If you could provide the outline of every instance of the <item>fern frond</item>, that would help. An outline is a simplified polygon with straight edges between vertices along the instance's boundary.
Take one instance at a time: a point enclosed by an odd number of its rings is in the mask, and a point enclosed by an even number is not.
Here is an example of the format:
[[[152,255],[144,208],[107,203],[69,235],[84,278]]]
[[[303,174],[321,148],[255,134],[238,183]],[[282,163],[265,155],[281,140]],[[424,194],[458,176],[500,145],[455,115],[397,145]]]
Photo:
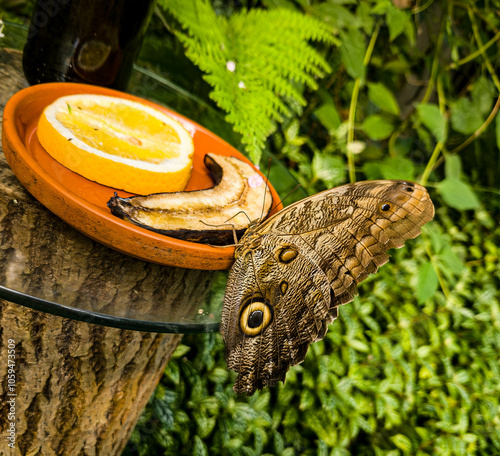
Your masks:
[[[310,41],[323,42],[330,45],[335,42],[332,32],[323,22],[295,11],[284,9],[265,10],[257,9],[236,13],[228,19],[217,16],[208,0],[160,0],[160,5],[168,9],[184,28],[175,33],[186,48],[186,54],[205,74],[204,78],[213,88],[209,96],[227,113],[226,119],[241,136],[247,152],[254,162],[258,162],[267,138],[284,118],[298,109],[294,106],[303,106],[307,103],[297,86],[306,86],[313,89],[317,87],[316,79],[330,71],[329,65],[317,50],[310,45]]]

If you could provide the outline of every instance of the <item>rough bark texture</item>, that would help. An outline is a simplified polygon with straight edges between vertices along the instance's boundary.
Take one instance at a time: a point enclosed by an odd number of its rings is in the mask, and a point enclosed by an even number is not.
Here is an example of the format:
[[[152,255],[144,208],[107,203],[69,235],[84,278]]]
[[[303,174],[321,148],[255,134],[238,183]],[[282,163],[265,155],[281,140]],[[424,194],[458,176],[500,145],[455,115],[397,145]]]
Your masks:
[[[120,455],[143,408],[153,392],[164,368],[180,339],[179,335],[165,335],[117,329],[80,322],[35,311],[0,299],[0,455]],[[154,307],[160,295],[163,305],[174,305],[178,316],[190,314],[199,306],[209,288],[213,276],[210,272],[163,267],[135,260],[106,248],[75,231],[48,211],[27,193],[12,173],[0,150],[0,283],[38,292],[54,299],[64,297],[65,302],[78,303],[82,300],[82,307],[102,312],[112,310],[126,300],[130,303],[131,318],[145,306]],[[21,53],[0,49],[0,114],[11,95],[26,85],[21,69]],[[15,411],[15,449],[8,448],[9,414],[12,405]],[[15,354],[10,366],[15,376],[15,383],[9,382],[8,350]],[[116,287],[109,289],[105,285],[111,276],[123,278]],[[79,276],[68,274],[76,265],[81,272]]]

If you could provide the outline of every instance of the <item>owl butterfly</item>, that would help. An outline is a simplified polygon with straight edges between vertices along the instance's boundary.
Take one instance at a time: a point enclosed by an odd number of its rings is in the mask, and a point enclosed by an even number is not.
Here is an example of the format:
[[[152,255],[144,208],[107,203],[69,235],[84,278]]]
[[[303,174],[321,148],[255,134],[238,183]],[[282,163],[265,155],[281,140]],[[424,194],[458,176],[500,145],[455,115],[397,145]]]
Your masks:
[[[327,325],[337,318],[339,306],[353,300],[359,283],[389,260],[388,249],[402,247],[407,239],[414,238],[420,234],[422,226],[434,217],[434,206],[425,188],[417,184],[403,181],[380,180],[359,182],[328,190],[294,203],[262,222],[250,227],[240,241],[235,250],[235,262],[229,274],[222,314],[221,331],[226,347],[226,358],[228,367],[238,372],[234,388],[237,393],[251,395],[257,390],[284,380],[289,368],[303,361],[310,344],[323,338],[327,331]]]

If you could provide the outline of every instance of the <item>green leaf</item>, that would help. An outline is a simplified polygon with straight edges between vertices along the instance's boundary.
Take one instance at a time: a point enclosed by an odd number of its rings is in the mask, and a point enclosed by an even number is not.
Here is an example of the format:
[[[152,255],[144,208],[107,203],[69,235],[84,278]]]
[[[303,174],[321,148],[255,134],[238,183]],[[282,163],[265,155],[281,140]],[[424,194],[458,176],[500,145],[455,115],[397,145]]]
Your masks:
[[[422,124],[431,132],[435,139],[439,142],[445,142],[447,137],[447,121],[445,117],[441,112],[438,106],[434,104],[424,104],[422,103],[416,106],[418,116]]]
[[[228,377],[228,373],[227,369],[219,368],[215,368],[213,371],[208,374],[208,377],[212,382],[217,383],[222,383],[226,381]]]
[[[467,98],[461,98],[451,106],[451,124],[456,131],[463,134],[468,135],[473,133],[480,128],[484,121],[483,116],[482,116],[478,107]]]
[[[313,112],[324,127],[331,132],[335,131],[341,124],[341,119],[336,108],[333,103],[325,103]]]
[[[412,161],[406,158],[402,157],[390,157],[385,159],[378,165],[383,178],[386,179],[414,180],[415,176],[415,167]]]
[[[431,224],[429,225],[425,225],[422,229],[429,237],[433,251],[437,252],[441,252],[447,245],[447,239],[443,235],[436,225]]]
[[[452,247],[448,246],[443,250],[443,252],[439,254],[439,258],[450,271],[456,275],[460,275],[464,269],[465,265],[455,252],[450,248]]]
[[[364,64],[363,64],[366,51],[366,44],[364,35],[359,30],[351,28],[347,32],[343,30],[340,34],[342,42],[340,49],[341,59],[345,66],[347,73],[354,78],[364,78],[365,70]]]
[[[368,96],[370,100],[378,107],[382,110],[391,114],[398,116],[400,112],[399,106],[396,99],[393,94],[384,84],[380,83],[368,83]]]
[[[303,411],[303,410],[307,410],[313,407],[315,398],[314,394],[308,389],[304,389],[302,392],[300,399],[299,409]]]
[[[273,435],[273,442],[274,446],[275,454],[282,454],[284,450],[284,441],[283,437],[279,432],[275,431],[272,435]]]
[[[366,2],[357,2],[358,4],[356,14],[360,21],[361,26],[367,35],[371,35],[375,19],[374,15],[371,14],[371,6]]]
[[[294,119],[284,130],[285,137],[288,143],[293,143],[295,140],[299,135],[300,127],[300,123],[298,119]]]
[[[387,24],[388,30],[389,28],[390,41],[392,41],[405,31],[405,27],[407,27],[409,22],[408,18],[406,13],[401,10],[393,7],[387,9],[386,18]]]
[[[206,447],[204,443],[198,435],[195,435],[194,437],[193,456],[208,456],[208,452]]]
[[[471,94],[472,101],[482,115],[485,116],[490,113],[495,92],[493,84],[486,77],[482,76],[474,84]]]
[[[457,155],[447,155],[445,162],[445,174],[447,178],[460,180],[462,167],[460,157]]]
[[[378,140],[382,140],[388,138],[394,130],[394,126],[389,120],[384,117],[380,115],[375,114],[367,117],[363,122],[362,127],[365,132],[371,139]]]
[[[371,352],[369,347],[366,343],[356,339],[349,339],[347,344],[357,351],[365,353]]]
[[[168,363],[164,371],[164,375],[171,379],[174,384],[178,384],[180,380],[180,371],[177,362],[173,361]]]
[[[481,205],[475,193],[469,185],[455,178],[447,178],[440,182],[437,188],[443,199],[449,206],[459,210],[469,210],[476,209]]]
[[[380,165],[378,162],[372,161],[368,161],[363,164],[362,169],[363,172],[368,180],[374,180],[382,178],[382,174],[380,169]]]
[[[182,344],[179,344],[176,348],[172,355],[172,358],[175,359],[181,358],[188,353],[191,349],[190,347]]]
[[[438,289],[438,278],[435,270],[432,264],[428,261],[421,265],[418,272],[417,281],[417,299],[419,304],[422,304],[435,294]]]
[[[345,165],[343,161],[340,157],[336,157],[316,152],[314,155],[312,163],[312,168],[313,174],[316,179],[320,179],[325,183],[327,187],[332,187],[343,182],[345,173]]]
[[[263,0],[263,4],[267,9],[276,8],[285,8],[294,9],[296,8],[292,0]]]
[[[360,20],[348,10],[340,5],[333,4],[332,2],[322,2],[307,8],[307,12],[315,16],[336,29],[344,29],[348,27],[355,28],[360,27]]]
[[[390,438],[396,447],[406,453],[410,453],[412,449],[412,447],[411,440],[406,436],[402,434],[397,434],[395,435],[390,437]]]

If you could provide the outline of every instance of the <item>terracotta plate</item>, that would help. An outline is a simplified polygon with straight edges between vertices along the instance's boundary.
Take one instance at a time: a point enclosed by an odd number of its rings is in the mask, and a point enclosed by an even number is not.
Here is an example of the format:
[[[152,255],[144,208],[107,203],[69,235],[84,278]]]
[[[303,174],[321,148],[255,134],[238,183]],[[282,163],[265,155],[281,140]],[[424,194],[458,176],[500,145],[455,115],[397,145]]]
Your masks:
[[[53,159],[41,146],[36,135],[38,120],[45,107],[61,96],[84,93],[110,95],[137,101],[154,107],[184,124],[193,135],[195,149],[192,176],[185,190],[193,190],[213,187],[213,182],[203,163],[204,154],[211,152],[228,156],[234,156],[250,163],[241,153],[217,136],[194,122],[170,110],[129,94],[95,86],[69,83],[51,83],[33,86],[20,91],[9,100],[4,110],[3,129],[3,150],[10,167],[27,190],[51,211],[69,224],[91,238],[111,248],[140,259],[165,265],[195,269],[218,270],[229,268],[233,261],[234,247],[216,247],[183,241],[145,230],[112,215],[106,204],[115,191],[121,196],[130,196],[131,194],[95,183],[69,170]],[[280,201],[276,191],[271,187],[274,201]]]

